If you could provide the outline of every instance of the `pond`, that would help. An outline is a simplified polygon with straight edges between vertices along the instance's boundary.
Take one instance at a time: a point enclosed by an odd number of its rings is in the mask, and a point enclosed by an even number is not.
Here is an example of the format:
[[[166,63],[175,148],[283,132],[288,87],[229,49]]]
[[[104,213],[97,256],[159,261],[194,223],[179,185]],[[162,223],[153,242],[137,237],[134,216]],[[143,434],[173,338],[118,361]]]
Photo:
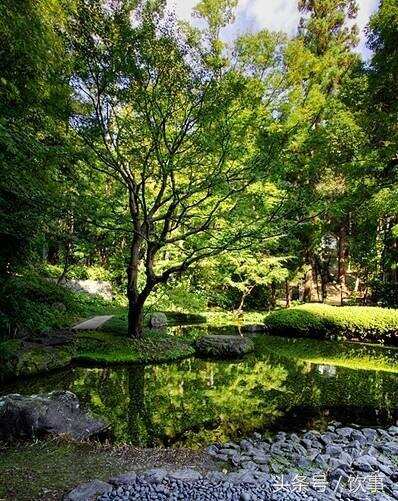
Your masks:
[[[78,367],[28,380],[20,381],[1,387],[0,394],[15,392],[27,394],[67,389],[77,394],[83,405],[99,415],[106,417],[112,426],[112,438],[117,443],[131,443],[143,446],[166,445],[195,447],[248,435],[255,431],[282,429],[299,430],[308,426],[322,428],[331,420],[367,425],[388,424],[395,422],[398,405],[398,350],[391,350],[370,346],[330,343],[324,341],[294,340],[261,336],[255,353],[238,362],[228,362],[187,359],[176,363],[149,366],[89,367]]]

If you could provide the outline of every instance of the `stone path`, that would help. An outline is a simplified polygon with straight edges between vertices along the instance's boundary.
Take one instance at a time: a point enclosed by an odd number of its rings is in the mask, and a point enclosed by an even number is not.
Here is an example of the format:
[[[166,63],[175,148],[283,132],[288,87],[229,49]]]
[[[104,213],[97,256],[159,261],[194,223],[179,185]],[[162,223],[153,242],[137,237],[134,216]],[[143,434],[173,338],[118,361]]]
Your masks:
[[[109,315],[105,316],[96,316],[92,318],[82,322],[78,324],[73,327],[73,330],[94,330],[98,328],[108,321],[114,316],[112,315]]]

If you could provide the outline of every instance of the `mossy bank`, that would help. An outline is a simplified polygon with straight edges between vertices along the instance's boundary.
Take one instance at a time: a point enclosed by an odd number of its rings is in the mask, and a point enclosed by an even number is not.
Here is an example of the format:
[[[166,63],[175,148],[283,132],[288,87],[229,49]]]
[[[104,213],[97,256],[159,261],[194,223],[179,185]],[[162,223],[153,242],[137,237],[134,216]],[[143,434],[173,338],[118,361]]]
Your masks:
[[[320,339],[342,338],[348,340],[378,342],[394,346],[398,345],[398,310],[375,307],[363,307],[351,306],[341,307],[318,304],[306,304],[294,308],[275,311],[265,318],[265,324],[269,333],[275,335],[284,335],[290,337],[310,337]]]
[[[133,339],[108,332],[96,331],[87,331],[71,335],[70,343],[62,347],[50,347],[19,340],[8,340],[0,343],[0,381],[4,381],[19,377],[26,377],[59,369],[66,367],[73,363],[103,365],[112,364],[135,363],[143,364],[169,362],[192,356],[195,352],[192,340],[170,335],[166,332],[158,332],[148,330],[142,339]]]

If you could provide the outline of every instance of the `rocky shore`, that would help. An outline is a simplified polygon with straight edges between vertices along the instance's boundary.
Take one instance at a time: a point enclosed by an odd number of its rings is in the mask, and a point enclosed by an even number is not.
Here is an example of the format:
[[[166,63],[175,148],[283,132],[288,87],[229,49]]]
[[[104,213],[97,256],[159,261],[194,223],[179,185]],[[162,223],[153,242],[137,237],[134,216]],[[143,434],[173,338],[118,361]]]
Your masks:
[[[256,434],[237,443],[215,444],[207,449],[208,454],[219,463],[220,470],[203,474],[192,468],[170,471],[160,468],[148,470],[139,474],[133,472],[112,478],[107,482],[95,481],[79,486],[64,497],[64,501],[75,501],[94,499],[102,501],[155,500],[230,500],[254,501],[305,500],[392,501],[398,499],[398,426],[392,426],[388,429],[376,428],[362,428],[352,425],[348,427],[334,421],[323,433],[314,430],[297,433],[280,432],[271,438]]]

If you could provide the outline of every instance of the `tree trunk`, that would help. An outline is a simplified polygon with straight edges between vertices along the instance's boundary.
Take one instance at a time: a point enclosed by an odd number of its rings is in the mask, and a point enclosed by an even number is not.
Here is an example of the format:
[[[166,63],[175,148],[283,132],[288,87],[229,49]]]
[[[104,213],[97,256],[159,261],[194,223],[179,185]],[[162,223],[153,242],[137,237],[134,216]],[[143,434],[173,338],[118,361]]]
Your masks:
[[[129,295],[128,320],[128,333],[129,337],[138,338],[143,337],[143,309],[144,303],[137,298],[134,298]]]
[[[343,288],[346,284],[347,269],[348,261],[348,257],[347,234],[347,228],[345,224],[341,226],[339,233],[338,248],[338,281]]]
[[[312,270],[310,270],[305,273],[304,282],[304,286],[303,299],[302,297],[303,302],[311,302],[312,298]]]
[[[129,337],[138,338],[143,336],[143,308],[145,300],[139,292],[138,287],[138,279],[140,259],[140,241],[138,238],[134,238],[130,248],[130,259],[127,271],[128,284],[127,287],[127,295],[129,303],[128,316],[128,333]]]
[[[270,288],[270,310],[272,310],[276,308],[276,283],[274,282],[272,282]]]
[[[253,290],[255,286],[255,285],[251,286],[246,290],[246,291],[242,293],[241,300],[238,308],[238,312],[243,312],[244,304],[247,297],[250,296],[250,295]]]
[[[291,305],[291,293],[290,284],[288,280],[286,280],[285,283],[285,290],[286,304],[286,308],[289,308]]]

